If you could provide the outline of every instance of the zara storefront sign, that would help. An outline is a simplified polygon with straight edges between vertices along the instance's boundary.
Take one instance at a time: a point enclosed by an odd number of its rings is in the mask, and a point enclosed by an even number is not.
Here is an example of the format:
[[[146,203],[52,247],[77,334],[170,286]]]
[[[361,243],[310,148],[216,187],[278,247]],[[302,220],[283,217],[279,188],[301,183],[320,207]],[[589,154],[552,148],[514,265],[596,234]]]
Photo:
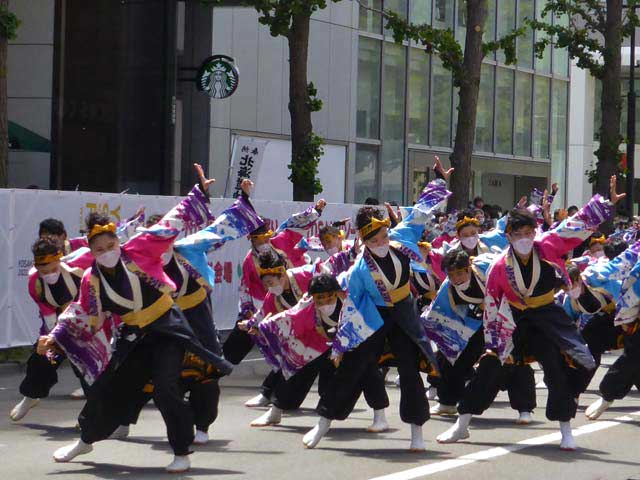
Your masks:
[[[229,97],[236,91],[239,80],[239,72],[233,58],[225,55],[215,55],[206,59],[200,66],[196,79],[197,88],[212,98],[221,99]]]

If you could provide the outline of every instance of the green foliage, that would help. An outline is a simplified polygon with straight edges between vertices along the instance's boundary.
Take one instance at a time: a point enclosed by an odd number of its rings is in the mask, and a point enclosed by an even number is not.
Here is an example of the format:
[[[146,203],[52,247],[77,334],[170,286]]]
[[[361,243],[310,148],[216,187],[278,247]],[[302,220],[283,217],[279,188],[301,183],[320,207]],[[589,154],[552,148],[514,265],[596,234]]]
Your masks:
[[[307,106],[311,112],[317,112],[321,110],[323,106],[323,103],[321,99],[317,97],[317,89],[311,81],[308,85],[307,93],[308,97]]]
[[[0,36],[8,40],[12,40],[16,38],[18,28],[21,22],[15,14],[10,11],[5,7],[0,7]]]
[[[311,131],[305,142],[302,151],[294,158],[292,158],[292,163],[287,166],[292,171],[288,178],[292,183],[311,186],[314,195],[321,193],[323,189],[322,185],[317,177],[320,158],[324,154],[322,138]]]

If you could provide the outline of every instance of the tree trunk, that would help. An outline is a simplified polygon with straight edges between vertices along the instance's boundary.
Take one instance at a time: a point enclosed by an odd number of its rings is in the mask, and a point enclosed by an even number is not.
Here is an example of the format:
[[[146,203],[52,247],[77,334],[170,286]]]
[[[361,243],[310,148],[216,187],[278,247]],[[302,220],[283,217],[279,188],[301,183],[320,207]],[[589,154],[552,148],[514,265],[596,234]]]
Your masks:
[[[450,189],[453,193],[449,200],[448,205],[449,210],[461,210],[466,208],[469,199],[471,172],[471,163],[475,134],[477,108],[483,55],[482,48],[482,35],[487,15],[487,0],[467,0],[466,12],[467,16],[466,39],[462,72],[458,74],[463,78],[455,79],[459,81],[459,97],[458,116],[453,153],[450,158],[451,164],[455,169],[451,179]]]
[[[607,9],[606,28],[604,38],[604,45],[605,49],[603,75],[601,79],[602,85],[602,95],[601,100],[602,122],[600,126],[600,145],[595,154],[598,159],[596,169],[597,176],[594,186],[595,192],[607,196],[609,192],[609,178],[616,173],[619,160],[619,146],[622,140],[620,133],[620,125],[622,101],[621,96],[621,57],[622,35],[622,0],[607,0]]]
[[[7,61],[8,39],[0,34],[0,188],[6,187],[8,183],[8,123],[7,100]],[[8,8],[8,0],[0,0],[0,8]]]
[[[307,70],[310,17],[303,14],[293,15],[291,31],[288,36],[290,70],[289,93],[289,102],[288,106],[291,120],[292,164],[297,165],[305,162],[305,147],[312,131],[311,111],[309,105]],[[313,186],[299,182],[293,182],[293,200],[300,201],[314,201]]]

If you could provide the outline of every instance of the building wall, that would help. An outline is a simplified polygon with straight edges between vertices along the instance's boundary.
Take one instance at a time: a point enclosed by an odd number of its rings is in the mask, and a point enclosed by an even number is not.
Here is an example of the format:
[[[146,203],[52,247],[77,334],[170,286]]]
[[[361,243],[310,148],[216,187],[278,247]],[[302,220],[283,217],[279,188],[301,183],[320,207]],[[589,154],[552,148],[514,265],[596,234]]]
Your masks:
[[[213,8],[213,52],[233,56],[240,71],[240,82],[234,96],[224,100],[211,100],[211,137],[210,174],[217,179],[225,179],[227,174],[233,133],[265,136],[276,139],[283,139],[290,135],[290,119],[288,109],[288,47],[285,38],[273,38],[266,27],[258,24],[258,14],[251,8]],[[353,27],[356,9],[355,2],[328,3],[327,8],[312,18],[310,28],[309,69],[309,81],[314,83],[323,102],[322,110],[312,115],[314,130],[330,144],[348,145],[353,141],[352,102],[355,79],[354,46],[357,42],[357,33]],[[225,181],[217,181],[215,194],[222,194]]]
[[[54,10],[55,2],[51,0],[9,0],[9,9],[19,17],[21,22],[16,39],[9,42],[8,53],[8,120],[14,122],[47,139],[51,139],[52,78],[53,74]],[[50,154],[11,150],[9,154],[9,185],[13,187],[25,187],[32,184],[45,188],[49,187],[49,172]]]

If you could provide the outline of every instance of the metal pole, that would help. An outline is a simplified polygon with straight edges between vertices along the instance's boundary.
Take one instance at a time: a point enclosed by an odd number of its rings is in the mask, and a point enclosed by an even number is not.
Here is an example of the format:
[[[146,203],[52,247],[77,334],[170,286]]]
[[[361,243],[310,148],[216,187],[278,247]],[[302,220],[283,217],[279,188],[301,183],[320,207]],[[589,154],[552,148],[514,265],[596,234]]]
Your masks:
[[[627,153],[626,202],[627,211],[630,219],[634,214],[634,180],[635,176],[634,167],[634,163],[636,138],[635,123],[636,113],[635,109],[636,105],[636,99],[634,79],[635,65],[635,28],[633,28],[631,33],[630,42],[630,70],[629,81],[628,104],[627,133]],[[629,7],[635,10],[635,5]]]

